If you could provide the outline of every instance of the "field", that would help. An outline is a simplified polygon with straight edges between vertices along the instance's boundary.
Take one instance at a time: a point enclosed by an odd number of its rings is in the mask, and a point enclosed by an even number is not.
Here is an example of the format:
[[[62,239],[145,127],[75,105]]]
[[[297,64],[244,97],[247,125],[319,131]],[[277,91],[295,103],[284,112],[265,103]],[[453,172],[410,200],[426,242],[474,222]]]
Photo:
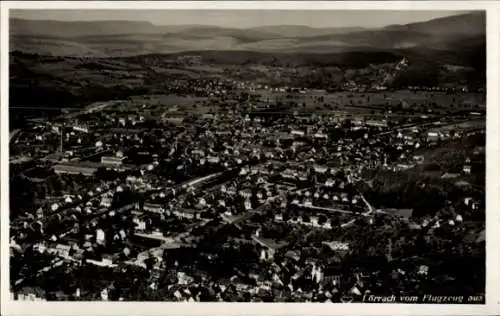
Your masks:
[[[207,100],[207,98],[199,97],[186,97],[170,94],[168,95],[162,95],[132,96],[127,100],[121,101],[116,104],[107,107],[105,111],[115,112],[117,111],[132,112],[140,110],[138,109],[160,110],[172,112],[192,109],[195,104],[194,108],[202,111],[203,106],[199,105]]]
[[[353,93],[349,92],[339,92],[333,93],[318,91],[312,91],[304,94],[298,93],[286,93],[260,90],[255,92],[260,96],[260,101],[264,104],[268,103],[276,105],[283,104],[291,110],[306,111],[326,111],[335,109],[348,110],[351,112],[383,111],[385,107],[394,108],[398,108],[423,112],[428,109],[448,111],[481,110],[485,110],[485,95],[480,93],[460,93],[448,94],[444,92],[414,92],[405,90],[382,92]]]
[[[372,92],[366,93],[337,92],[331,93],[319,90],[311,90],[304,94],[277,92],[262,89],[254,92],[259,97],[259,101],[251,103],[261,109],[255,112],[264,111],[268,113],[278,112],[283,113],[304,113],[358,115],[366,114],[371,112],[373,118],[383,118],[384,113],[388,108],[395,109],[413,109],[416,115],[426,112],[426,109],[431,108],[437,113],[440,109],[444,111],[461,111],[484,110],[484,95],[479,93],[466,93],[450,95],[443,92],[424,92],[396,91],[376,93]],[[141,110],[146,110],[156,113],[168,113],[172,114],[185,113],[197,113],[201,114],[220,110],[216,105],[211,103],[211,99],[207,97],[181,96],[170,94],[154,94],[152,95],[143,95],[131,96],[126,99],[113,102],[103,111],[117,111],[131,113]],[[400,115],[406,116],[410,113],[394,111],[393,117]],[[471,123],[462,123],[464,124],[449,127],[448,129],[468,127],[462,125]],[[264,109],[269,104],[271,108]]]

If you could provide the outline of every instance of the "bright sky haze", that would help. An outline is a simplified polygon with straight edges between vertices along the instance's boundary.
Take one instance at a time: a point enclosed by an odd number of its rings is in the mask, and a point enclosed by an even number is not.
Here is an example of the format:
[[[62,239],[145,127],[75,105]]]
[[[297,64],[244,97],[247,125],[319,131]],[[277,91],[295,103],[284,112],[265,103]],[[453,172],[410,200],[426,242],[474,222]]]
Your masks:
[[[154,24],[163,25],[209,25],[233,28],[247,28],[274,25],[304,25],[317,28],[334,27],[357,27],[374,28],[397,24],[405,24],[429,20],[442,17],[467,13],[459,11],[417,11],[413,10],[403,11],[385,11],[375,10],[371,11],[353,10],[311,11],[298,10],[292,11],[274,10],[11,10],[9,15],[13,18],[40,20],[81,21],[124,20],[133,21],[148,21]]]

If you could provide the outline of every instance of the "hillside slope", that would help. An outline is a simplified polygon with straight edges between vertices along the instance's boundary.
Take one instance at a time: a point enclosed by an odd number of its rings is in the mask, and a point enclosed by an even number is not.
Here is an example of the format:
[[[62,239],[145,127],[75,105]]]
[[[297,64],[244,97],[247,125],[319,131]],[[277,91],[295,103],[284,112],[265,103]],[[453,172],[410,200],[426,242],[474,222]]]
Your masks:
[[[467,45],[468,39],[485,36],[485,13],[472,13],[404,25],[395,25],[380,29],[344,28],[313,28],[305,26],[267,26],[248,29],[236,29],[197,25],[175,26],[160,26],[145,22],[113,21],[77,22],[43,21],[12,19],[10,23],[10,50],[15,51],[60,56],[130,56],[144,54],[165,54],[189,51],[208,50],[271,52],[332,53],[374,50],[390,50],[426,47],[435,50],[460,49],[460,44]]]

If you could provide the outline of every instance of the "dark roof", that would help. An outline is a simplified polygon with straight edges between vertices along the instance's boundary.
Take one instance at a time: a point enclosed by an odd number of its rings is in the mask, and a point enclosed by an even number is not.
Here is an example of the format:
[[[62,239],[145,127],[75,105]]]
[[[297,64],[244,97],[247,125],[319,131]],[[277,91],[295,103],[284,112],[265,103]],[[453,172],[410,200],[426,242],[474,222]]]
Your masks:
[[[86,173],[91,173],[95,172],[98,168],[97,166],[77,165],[57,164],[59,165],[54,166],[54,169],[57,173],[57,171],[62,172],[67,172]]]
[[[285,242],[278,242],[272,239],[267,239],[259,237],[255,237],[254,235],[253,239],[260,244],[265,247],[276,250],[286,246],[288,244]]]
[[[386,213],[386,214],[400,216],[400,217],[409,218],[412,216],[413,210],[411,209],[383,209],[382,211]]]

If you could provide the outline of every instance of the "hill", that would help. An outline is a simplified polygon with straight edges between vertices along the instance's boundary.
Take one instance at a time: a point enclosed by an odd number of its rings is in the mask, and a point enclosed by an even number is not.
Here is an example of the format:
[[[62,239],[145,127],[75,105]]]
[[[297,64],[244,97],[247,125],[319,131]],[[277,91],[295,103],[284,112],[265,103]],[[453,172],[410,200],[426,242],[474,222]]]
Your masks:
[[[288,81],[289,85],[302,85],[310,87],[338,87],[344,84],[346,72],[351,74],[348,80],[358,80],[364,84],[375,84],[391,70],[392,65],[406,56],[410,62],[408,69],[394,76],[389,84],[396,88],[411,85],[447,85],[464,84],[480,87],[486,80],[486,42],[484,28],[484,14],[473,13],[418,23],[375,29],[316,29],[303,26],[269,26],[245,30],[196,25],[180,26],[160,26],[145,22],[114,21],[74,22],[11,20],[10,97],[11,105],[40,107],[47,106],[63,107],[84,105],[96,101],[125,98],[134,95],[176,92],[174,86],[189,87],[191,79],[220,77],[255,78],[271,83]],[[201,56],[200,65],[189,65],[177,60],[185,54]]]
[[[485,18],[486,20],[485,12],[481,11],[480,12],[476,12],[457,15],[441,18],[439,18],[424,22],[420,22],[403,25],[392,25],[385,28],[386,31],[407,31],[431,34],[435,36],[442,35],[453,36],[458,34],[471,36],[472,35],[478,35],[485,34],[486,30]]]
[[[299,25],[276,25],[274,26],[264,26],[252,28],[249,30],[255,30],[267,33],[276,35],[282,38],[299,38],[319,36],[337,34],[342,34],[362,31],[366,28],[358,27],[334,28],[315,28],[307,26]]]
[[[394,25],[379,29],[347,28],[313,28],[306,26],[291,26],[287,25],[267,26],[245,29],[237,29],[199,25],[169,26],[155,25],[148,22],[112,21],[78,22],[42,21],[14,19],[10,20],[10,50],[58,56],[98,56],[102,57],[127,56],[146,54],[165,54],[204,50],[304,53],[332,53],[419,48],[423,47],[435,50],[447,50],[460,49],[471,38],[485,37],[485,13],[470,13],[423,22],[401,25]]]

